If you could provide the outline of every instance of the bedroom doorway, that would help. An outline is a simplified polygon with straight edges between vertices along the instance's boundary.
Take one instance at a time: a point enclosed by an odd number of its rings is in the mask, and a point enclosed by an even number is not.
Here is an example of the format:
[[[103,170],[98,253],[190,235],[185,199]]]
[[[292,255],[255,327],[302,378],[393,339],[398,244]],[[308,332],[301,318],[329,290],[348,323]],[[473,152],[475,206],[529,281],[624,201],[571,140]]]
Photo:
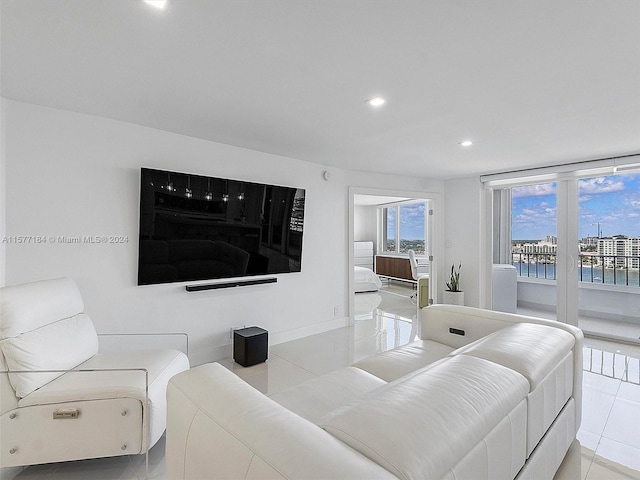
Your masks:
[[[383,304],[384,311],[394,317],[416,319],[418,308],[416,294],[416,288],[410,273],[398,276],[405,277],[407,281],[391,280],[382,276],[383,287],[380,291],[373,287],[367,293],[367,278],[354,268],[358,265],[368,266],[375,274],[376,256],[379,255],[406,263],[407,271],[409,267],[408,249],[416,250],[412,245],[424,245],[417,254],[421,263],[426,263],[432,258],[429,274],[428,298],[436,298],[436,292],[434,287],[437,283],[438,266],[437,259],[441,250],[437,240],[436,230],[443,231],[437,226],[441,220],[437,214],[441,195],[431,193],[352,188],[350,190],[349,227],[349,303],[350,325],[354,326],[357,320],[376,311],[381,296],[388,300]],[[422,220],[414,223],[413,231],[408,225],[412,215],[422,215]],[[393,206],[399,206],[395,210],[397,217],[393,216]],[[417,233],[422,228],[422,235]],[[407,207],[412,204],[417,207]],[[390,251],[391,245],[394,251]]]

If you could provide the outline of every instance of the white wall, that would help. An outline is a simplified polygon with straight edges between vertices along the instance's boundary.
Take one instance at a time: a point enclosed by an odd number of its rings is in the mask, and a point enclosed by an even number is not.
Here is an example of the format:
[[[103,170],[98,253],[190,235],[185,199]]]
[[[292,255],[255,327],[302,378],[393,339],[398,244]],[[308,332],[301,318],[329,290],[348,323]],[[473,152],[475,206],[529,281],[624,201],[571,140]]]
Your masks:
[[[374,252],[377,245],[377,206],[364,206],[354,206],[354,241],[374,241]]]
[[[10,284],[68,275],[76,280],[84,297],[87,311],[92,317],[99,332],[187,332],[190,337],[190,355],[195,365],[229,354],[229,330],[231,326],[258,325],[269,330],[272,343],[346,324],[347,311],[346,224],[344,174],[334,170],[331,182],[322,181],[322,166],[309,163],[201,140],[116,121],[6,100],[6,236],[72,237],[90,235],[129,237],[125,244],[68,244],[49,242],[6,243],[6,283]],[[279,275],[277,284],[192,293],[185,292],[183,284],[137,287],[137,247],[140,166],[306,188],[306,211],[302,273]],[[339,313],[334,317],[334,306],[338,307]]]
[[[353,172],[332,168],[330,182],[322,179],[325,166],[156,130],[123,122],[5,100],[6,121],[1,128],[6,142],[4,160],[6,179],[1,197],[6,196],[6,236],[40,236],[48,241],[5,244],[7,257],[1,267],[9,284],[66,276],[76,279],[84,298],[87,310],[100,332],[185,332],[189,334],[191,360],[194,365],[222,358],[230,354],[229,328],[233,326],[258,325],[269,330],[271,344],[346,325],[349,302],[348,288],[349,185],[415,191],[442,190],[442,182],[431,182],[421,179]],[[137,287],[137,248],[140,170],[141,166],[306,188],[306,206],[302,273],[279,275],[277,284],[187,293],[183,284]],[[121,244],[68,244],[49,241],[50,237],[81,237],[88,236],[128,236],[128,242]]]
[[[465,305],[477,307],[481,306],[481,291],[480,284],[485,275],[481,270],[481,254],[482,188],[478,177],[465,178],[445,181],[445,261],[440,264],[444,269],[441,275],[443,285],[439,285],[438,293],[445,289],[444,282],[448,281],[452,264],[458,265],[462,264],[460,280],[461,288],[465,293]],[[443,298],[439,297],[440,303]]]

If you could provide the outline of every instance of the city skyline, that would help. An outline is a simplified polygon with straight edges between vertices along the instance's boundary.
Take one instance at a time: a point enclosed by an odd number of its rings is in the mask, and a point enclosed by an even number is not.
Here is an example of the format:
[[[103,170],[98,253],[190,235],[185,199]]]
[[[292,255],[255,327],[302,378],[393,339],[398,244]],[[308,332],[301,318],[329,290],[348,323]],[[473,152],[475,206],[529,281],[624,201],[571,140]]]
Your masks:
[[[640,173],[583,179],[579,180],[578,186],[579,206],[579,238],[603,236],[623,235],[632,236],[640,236]],[[512,189],[512,240],[539,240],[548,235],[557,235],[556,220],[556,183],[517,187]]]

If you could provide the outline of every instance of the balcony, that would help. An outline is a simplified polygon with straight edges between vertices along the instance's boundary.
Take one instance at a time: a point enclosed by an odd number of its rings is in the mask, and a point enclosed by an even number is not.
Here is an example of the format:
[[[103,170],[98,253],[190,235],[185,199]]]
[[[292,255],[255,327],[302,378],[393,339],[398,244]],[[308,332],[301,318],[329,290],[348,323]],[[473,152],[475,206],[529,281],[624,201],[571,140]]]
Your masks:
[[[577,271],[578,279],[578,298],[579,314],[578,325],[588,334],[595,336],[608,336],[635,343],[640,342],[640,281],[639,274],[640,256],[580,254]],[[514,253],[512,259],[518,275],[518,312],[555,317],[557,301],[556,276],[556,255],[552,253]]]
[[[640,287],[640,255],[633,256],[589,254],[579,254],[579,266],[578,273],[580,282]],[[517,268],[518,276],[530,278],[539,278],[549,280],[556,280],[556,255],[548,253],[512,253],[513,265]]]

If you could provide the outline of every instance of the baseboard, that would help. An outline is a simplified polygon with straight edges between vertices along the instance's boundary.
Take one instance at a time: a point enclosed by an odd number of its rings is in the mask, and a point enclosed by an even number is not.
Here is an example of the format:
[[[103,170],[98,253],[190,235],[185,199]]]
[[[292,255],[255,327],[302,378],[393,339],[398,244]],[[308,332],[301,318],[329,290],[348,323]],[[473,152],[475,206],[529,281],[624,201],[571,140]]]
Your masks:
[[[580,316],[598,319],[602,319],[616,322],[633,324],[636,325],[640,324],[640,320],[636,317],[626,315],[610,313],[593,311],[589,310],[579,310],[579,314]]]
[[[548,305],[536,303],[535,302],[521,301],[519,300],[517,303],[517,307],[520,307],[530,309],[543,311],[548,312],[555,312],[555,309]]]

